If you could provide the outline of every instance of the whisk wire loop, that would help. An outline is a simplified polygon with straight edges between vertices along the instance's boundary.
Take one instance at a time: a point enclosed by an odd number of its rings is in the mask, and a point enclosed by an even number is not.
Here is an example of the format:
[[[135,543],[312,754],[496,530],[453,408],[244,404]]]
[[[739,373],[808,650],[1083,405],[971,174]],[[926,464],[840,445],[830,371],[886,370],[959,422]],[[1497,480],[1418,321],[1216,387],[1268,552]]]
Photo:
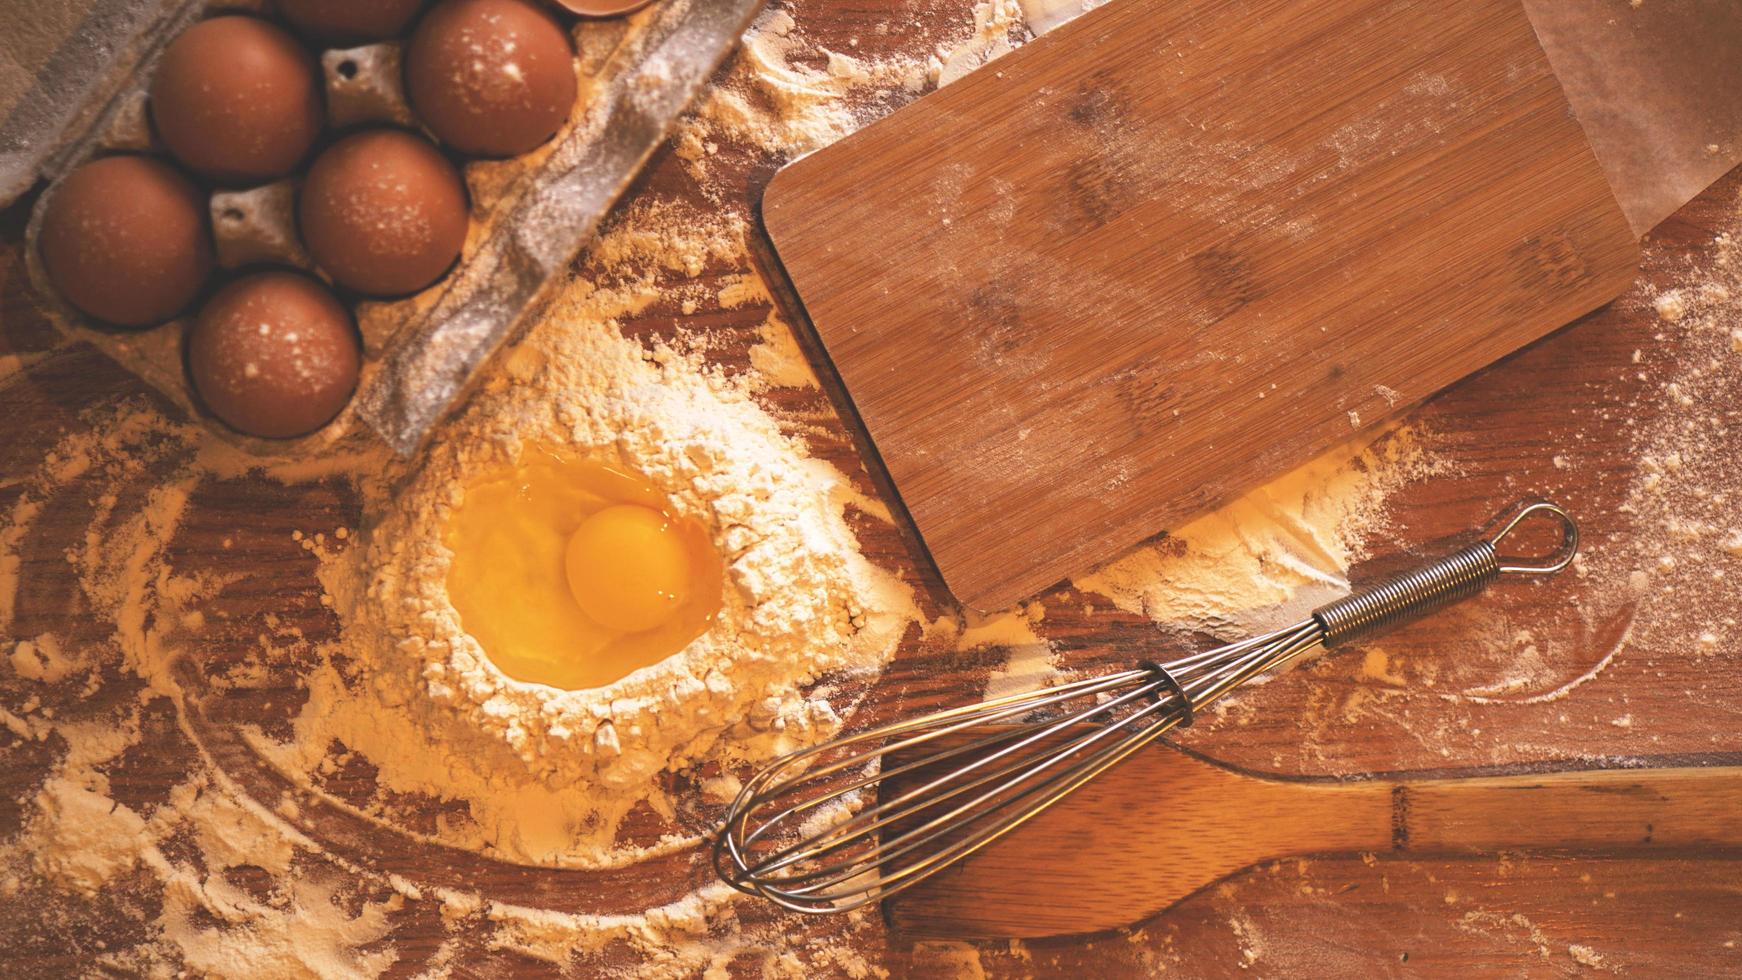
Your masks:
[[[1010,774],[1030,761],[1022,757],[1002,769],[994,768],[971,781],[945,788],[946,784],[981,769],[985,769],[1035,743],[1081,721],[1103,709],[1095,708],[1062,718],[1030,723],[1021,728],[1026,737],[992,752],[981,755],[966,766],[884,801],[879,807],[841,823],[811,839],[801,855],[796,844],[767,856],[758,867],[765,879],[771,872],[781,870],[802,858],[809,861],[831,854],[878,830],[909,818],[919,812],[902,809],[909,801],[924,800],[920,810],[932,808]],[[890,781],[915,770],[934,766],[937,762],[1010,740],[1005,733],[995,733],[959,747],[855,782],[858,787],[869,781]],[[836,872],[833,865],[809,872],[790,875],[783,880],[789,883],[826,877]],[[918,831],[910,831],[884,844],[885,858],[898,856],[902,843]],[[1113,700],[1111,706],[1147,696],[1150,691],[1142,687]],[[984,802],[984,798],[973,799],[942,816],[953,817]],[[821,799],[836,799],[845,794],[836,790]]]
[[[1140,671],[1125,671],[1118,674],[1081,680],[1043,692],[1021,694],[938,712],[923,718],[898,722],[789,755],[755,775],[740,791],[739,801],[756,798],[763,808],[849,769],[865,768],[868,762],[890,753],[909,752],[923,745],[974,726],[1001,721],[1082,696],[1102,694],[1144,674]],[[727,868],[744,865],[744,855],[760,839],[795,820],[877,782],[920,767],[923,763],[914,763],[884,773],[872,772],[821,794],[813,795],[766,818],[757,829],[748,828],[749,813],[735,806],[725,831],[716,839],[714,853],[716,868],[729,883],[748,891]],[[817,756],[867,742],[880,744],[878,749],[848,754],[835,761],[814,768],[806,765]],[[936,759],[968,754],[1007,737],[1002,734],[994,734],[944,750]],[[799,848],[795,845],[761,857],[757,867],[776,870],[792,862],[785,860]],[[783,779],[789,771],[798,775]]]

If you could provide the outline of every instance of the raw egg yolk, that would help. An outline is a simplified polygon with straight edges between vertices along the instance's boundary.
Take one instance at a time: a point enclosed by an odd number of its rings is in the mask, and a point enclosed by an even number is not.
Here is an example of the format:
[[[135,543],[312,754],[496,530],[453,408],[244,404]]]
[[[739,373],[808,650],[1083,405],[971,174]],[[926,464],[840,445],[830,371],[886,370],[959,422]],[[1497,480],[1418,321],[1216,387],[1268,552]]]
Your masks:
[[[668,518],[654,509],[634,504],[620,504],[605,508],[587,518],[569,539],[566,551],[567,583],[580,609],[602,625],[625,632],[643,632],[668,622],[690,597],[692,577],[688,553]]]
[[[513,463],[468,475],[462,500],[447,522],[443,539],[451,554],[447,578],[448,595],[463,627],[500,671],[516,680],[578,690],[609,684],[678,652],[710,627],[722,598],[722,563],[704,526],[674,514],[669,502],[641,476],[548,447],[532,446]]]

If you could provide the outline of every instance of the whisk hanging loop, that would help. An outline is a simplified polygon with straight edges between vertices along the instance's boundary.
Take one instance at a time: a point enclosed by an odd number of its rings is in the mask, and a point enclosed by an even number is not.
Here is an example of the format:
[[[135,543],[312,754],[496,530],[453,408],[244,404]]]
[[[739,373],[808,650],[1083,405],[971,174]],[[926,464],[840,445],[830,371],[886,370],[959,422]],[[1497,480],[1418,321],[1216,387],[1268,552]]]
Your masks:
[[[1496,549],[1528,519],[1541,514],[1550,515],[1558,524],[1562,537],[1555,551],[1539,557],[1520,557],[1515,561],[1532,561],[1538,563],[1530,565],[1506,564],[1507,559],[1502,556],[1498,570],[1500,574],[1551,575],[1565,569],[1572,563],[1578,551],[1579,535],[1577,524],[1565,510],[1552,502],[1536,501],[1522,507],[1488,540]]]

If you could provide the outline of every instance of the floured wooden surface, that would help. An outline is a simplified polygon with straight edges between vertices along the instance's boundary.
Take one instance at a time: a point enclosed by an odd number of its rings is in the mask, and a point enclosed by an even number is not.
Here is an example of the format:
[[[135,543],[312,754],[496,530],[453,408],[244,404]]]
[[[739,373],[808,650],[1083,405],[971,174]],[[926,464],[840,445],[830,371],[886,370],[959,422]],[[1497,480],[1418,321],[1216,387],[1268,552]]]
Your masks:
[[[942,577],[966,606],[994,610],[1108,560],[1151,534],[1172,530],[1619,295],[1635,274],[1637,246],[1521,8],[1512,0],[1470,0],[1453,10],[1395,0],[1241,3],[1192,0],[1157,9],[1138,0],[1117,0],[1060,27],[1013,56],[783,169],[768,185],[761,216],[804,312]]]
[[[797,921],[749,901],[705,918],[649,916],[707,881],[648,864],[561,886],[502,864],[410,848],[401,830],[440,815],[412,800],[380,799],[390,823],[377,838],[289,841],[246,816],[255,778],[238,756],[213,769],[185,735],[176,705],[138,677],[143,642],[185,643],[191,625],[99,616],[101,609],[148,607],[90,584],[80,558],[116,553],[104,530],[160,510],[186,444],[162,437],[182,423],[138,382],[83,347],[62,348],[32,306],[17,248],[22,212],[6,214],[0,275],[0,411],[29,422],[0,441],[0,905],[0,949],[16,974],[60,977],[106,962],[188,965],[227,950],[284,976],[333,964],[354,975],[619,975],[712,962],[732,975],[1209,976],[1449,973],[1723,975],[1742,968],[1734,860],[1570,859],[1519,854],[1477,861],[1399,861],[1372,854],[1250,869],[1127,932],[1033,944],[911,943],[872,918]],[[851,519],[862,554],[911,585],[926,629],[906,638],[888,670],[838,690],[850,726],[1201,643],[1197,631],[1232,637],[1294,614],[1294,606],[1410,560],[1525,492],[1560,498],[1582,519],[1590,544],[1580,575],[1502,593],[1249,690],[1179,740],[1230,763],[1266,772],[1332,774],[1593,763],[1631,765],[1737,756],[1742,694],[1730,540],[1742,524],[1742,490],[1717,447],[1738,432],[1737,286],[1727,243],[1742,237],[1742,178],[1731,177],[1647,242],[1646,280],[1612,309],[1565,330],[1428,403],[1377,446],[1345,449],[1077,583],[993,617],[957,617],[888,524],[865,514]],[[816,0],[763,23],[756,41],[616,219],[574,297],[642,342],[671,342],[750,384],[784,431],[870,494],[845,429],[812,385],[742,246],[750,190],[785,155],[812,147],[1023,38],[1019,7],[1010,2],[851,11]],[[201,477],[168,535],[163,561],[181,577],[201,573],[178,602],[206,623],[190,652],[258,685],[268,735],[292,737],[281,721],[305,702],[297,681],[339,640],[341,622],[317,576],[364,516],[352,472]],[[662,775],[659,792],[694,804],[682,821],[717,810],[713,772]],[[354,754],[322,776],[331,790],[367,804],[379,790],[366,759]],[[513,899],[532,912],[581,908],[624,916],[613,939],[560,918],[529,919],[499,905]],[[79,829],[151,823],[162,865],[128,859],[138,834],[80,837]],[[398,881],[346,864],[352,854],[408,858]],[[633,813],[626,840],[658,839],[667,819],[649,810]],[[405,882],[457,881],[463,888],[405,890]]]

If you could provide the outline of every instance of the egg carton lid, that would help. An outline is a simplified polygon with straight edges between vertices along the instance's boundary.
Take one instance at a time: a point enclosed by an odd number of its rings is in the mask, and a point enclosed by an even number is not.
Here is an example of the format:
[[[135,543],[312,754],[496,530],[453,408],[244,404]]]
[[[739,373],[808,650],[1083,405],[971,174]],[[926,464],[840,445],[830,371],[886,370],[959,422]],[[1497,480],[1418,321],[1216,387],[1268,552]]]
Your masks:
[[[132,88],[134,79],[155,60],[165,45],[213,5],[204,0],[71,0],[48,4],[38,0],[0,0],[0,60],[14,69],[0,75],[0,207],[11,205],[41,178],[54,179],[78,158],[84,139]],[[242,11],[262,9],[261,3],[236,3],[222,5]]]

